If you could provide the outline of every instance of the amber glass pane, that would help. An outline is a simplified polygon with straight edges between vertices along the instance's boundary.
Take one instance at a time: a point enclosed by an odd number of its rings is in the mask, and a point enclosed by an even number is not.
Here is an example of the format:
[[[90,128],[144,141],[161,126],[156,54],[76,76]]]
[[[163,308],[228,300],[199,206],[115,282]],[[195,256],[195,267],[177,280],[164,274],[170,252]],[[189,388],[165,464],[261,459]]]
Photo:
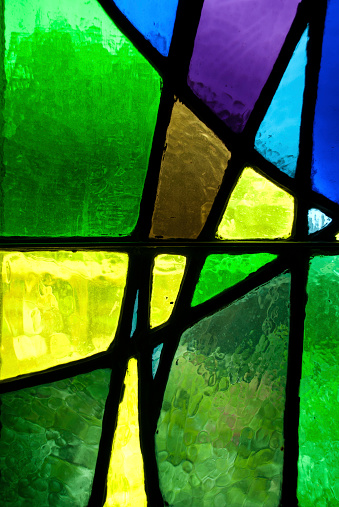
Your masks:
[[[106,350],[114,338],[118,323],[126,279],[128,263],[128,256],[124,253],[100,252],[20,252],[2,253],[2,289],[3,293],[2,310],[1,378],[11,377],[28,372],[42,370],[63,363],[86,357],[98,352]]]
[[[161,167],[158,189],[150,236],[165,238],[196,238],[204,225],[223,178],[224,173],[230,158],[230,153],[220,140],[187,108],[178,101],[174,104],[170,123],[167,131],[166,148]]]
[[[124,396],[119,408],[118,421],[113,443],[112,452],[107,481],[107,495],[105,507],[127,507],[132,506],[139,507],[143,507],[147,505],[144,483],[144,473],[143,460],[140,447],[139,432],[138,409],[138,377],[137,360],[133,358],[129,361],[125,379],[125,387]]]

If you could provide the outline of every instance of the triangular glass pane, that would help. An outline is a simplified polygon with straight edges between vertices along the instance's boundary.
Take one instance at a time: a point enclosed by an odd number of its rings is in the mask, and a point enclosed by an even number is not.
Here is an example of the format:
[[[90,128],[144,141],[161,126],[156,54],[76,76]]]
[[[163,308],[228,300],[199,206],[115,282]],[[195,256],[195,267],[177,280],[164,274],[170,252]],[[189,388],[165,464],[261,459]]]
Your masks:
[[[255,149],[269,161],[275,165],[282,171],[292,177],[295,176],[296,167],[299,150],[299,144],[301,117],[305,79],[305,69],[307,61],[307,56],[306,49],[308,38],[308,28],[304,33],[298,44],[265,116],[256,135],[255,142]]]
[[[114,0],[116,5],[129,20],[156,49],[164,56],[168,56],[173,31],[177,8],[178,0]]]
[[[294,217],[294,197],[284,190],[260,174],[250,167],[246,167],[243,171],[230,197],[230,199],[217,231],[216,237],[223,240],[227,239],[231,240],[244,239],[270,239],[287,238],[291,235]]]
[[[259,253],[255,254],[232,255],[228,254],[212,254],[207,257],[201,272],[199,278],[192,300],[191,306],[195,306],[204,302],[243,280],[250,274],[256,271],[261,267],[277,258],[277,255],[266,253]]]
[[[332,222],[332,219],[329,217],[324,213],[318,209],[314,208],[311,208],[308,212],[308,233],[311,234],[323,229],[324,228]]]

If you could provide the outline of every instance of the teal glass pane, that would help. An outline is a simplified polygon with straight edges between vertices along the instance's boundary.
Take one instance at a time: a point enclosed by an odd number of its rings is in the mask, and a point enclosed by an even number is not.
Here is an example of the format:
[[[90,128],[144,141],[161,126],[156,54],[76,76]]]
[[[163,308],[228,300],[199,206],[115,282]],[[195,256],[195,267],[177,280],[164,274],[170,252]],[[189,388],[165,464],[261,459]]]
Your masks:
[[[1,502],[2,507],[25,506],[87,506],[91,490],[101,434],[103,412],[108,392],[111,370],[96,370],[96,371],[56,382],[1,395],[0,467],[2,471],[0,480]]]
[[[333,220],[324,213],[318,209],[314,208],[311,208],[308,212],[308,233],[311,234],[321,230],[331,223],[332,221]]]
[[[171,368],[155,436],[156,453],[161,491],[169,505],[224,506],[278,506],[281,490],[283,459],[283,425],[289,327],[290,277],[287,272],[259,287],[220,311],[204,319],[185,331],[181,337]]]
[[[299,144],[301,117],[305,79],[305,69],[307,61],[307,55],[306,50],[308,39],[308,30],[306,30],[300,40],[297,46],[270,105],[257,133],[255,140],[255,149],[269,161],[274,164],[282,171],[288,175],[294,178],[299,152]]]
[[[153,378],[154,378],[157,372],[159,365],[161,355],[163,347],[163,343],[153,349],[152,358],[152,374]]]
[[[308,298],[307,303],[304,336],[304,346],[302,364],[302,375],[300,387],[299,453],[298,470],[298,499],[300,507],[339,505],[339,426],[338,389],[339,367],[338,361],[339,353],[339,344],[338,340],[339,328],[338,314],[339,310],[339,293],[338,289],[339,273],[339,256],[318,256],[311,259],[307,287]]]
[[[207,257],[199,277],[193,297],[191,306],[195,306],[204,302],[245,279],[249,274],[253,273],[266,264],[277,258],[277,255],[266,253],[259,253],[257,254],[229,255],[230,254],[212,254]]]
[[[177,8],[178,0],[116,0],[114,2],[129,20],[162,55],[167,56],[169,51],[173,31]]]
[[[5,59],[6,85],[4,101],[4,173],[2,188],[4,213],[1,233],[6,236],[126,236],[132,232],[138,219],[139,209],[159,104],[161,80],[158,74],[117,28],[96,0],[34,0],[11,1],[5,0]]]

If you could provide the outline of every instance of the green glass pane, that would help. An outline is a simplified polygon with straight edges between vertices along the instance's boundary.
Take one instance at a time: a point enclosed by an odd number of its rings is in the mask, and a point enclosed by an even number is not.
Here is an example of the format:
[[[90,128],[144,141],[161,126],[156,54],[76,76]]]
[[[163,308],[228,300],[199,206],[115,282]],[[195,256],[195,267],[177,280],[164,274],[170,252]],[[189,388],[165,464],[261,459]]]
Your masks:
[[[212,254],[207,257],[201,272],[199,278],[192,300],[191,306],[195,306],[204,302],[243,280],[250,274],[256,271],[261,267],[277,258],[277,255],[266,253],[260,253],[256,254],[231,255],[227,254]]]
[[[2,471],[0,480],[1,502],[2,507],[25,506],[70,506],[83,507],[87,506],[91,490],[101,434],[103,412],[108,392],[110,377],[110,370],[99,370],[78,376],[53,383],[25,389],[1,396],[0,467]]]
[[[139,209],[159,104],[161,80],[158,74],[117,28],[96,0],[21,0],[5,0],[5,59],[6,85],[4,101],[4,135],[3,158],[5,167],[2,185],[4,215],[1,233],[5,235],[32,236],[125,236],[133,232],[139,213]]]
[[[311,259],[307,287],[308,297],[306,311],[300,395],[299,444],[298,477],[298,499],[300,507],[339,505],[339,410],[338,406],[339,350],[338,336],[339,332],[338,312],[339,308],[339,293],[338,289],[339,275],[339,256],[318,256]]]
[[[225,506],[238,506],[247,507],[278,506],[281,490],[283,459],[283,425],[289,327],[290,277],[287,272],[259,287],[215,314],[202,320],[184,332],[180,340],[171,368],[155,436],[156,452],[161,490],[168,505]]]

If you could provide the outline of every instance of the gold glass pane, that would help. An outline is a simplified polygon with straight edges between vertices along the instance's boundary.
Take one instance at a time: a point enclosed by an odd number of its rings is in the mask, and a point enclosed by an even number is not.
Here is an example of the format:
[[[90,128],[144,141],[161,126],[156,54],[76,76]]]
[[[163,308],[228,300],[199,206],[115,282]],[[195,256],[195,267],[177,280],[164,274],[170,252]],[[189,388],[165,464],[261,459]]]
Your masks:
[[[154,262],[152,288],[150,315],[150,324],[151,328],[161,325],[168,320],[173,310],[179,291],[185,269],[186,261],[186,257],[181,255],[161,254],[156,256]]]
[[[186,107],[177,101],[174,105],[166,138],[166,149],[161,166],[159,181],[150,237],[173,238],[196,238],[202,230],[222,181],[224,173],[231,155],[220,139]]]
[[[129,360],[128,367],[125,378],[125,389],[123,399],[119,407],[117,426],[113,441],[111,460],[109,467],[107,483],[107,495],[105,507],[128,506],[142,507],[147,505],[147,501],[144,484],[144,469],[139,437],[138,404],[138,381],[137,360],[133,358]]]
[[[217,231],[216,237],[223,240],[227,239],[231,240],[244,239],[276,239],[280,238],[285,239],[291,236],[294,217],[294,197],[260,174],[250,167],[246,167],[243,171],[231,195],[226,209]]]
[[[45,251],[43,252],[1,252],[2,262],[2,329],[0,378],[13,377],[22,374],[42,370],[56,365],[83,358],[107,349],[114,338],[118,323],[126,281],[128,262],[128,255],[124,253],[100,252],[91,252]]]

